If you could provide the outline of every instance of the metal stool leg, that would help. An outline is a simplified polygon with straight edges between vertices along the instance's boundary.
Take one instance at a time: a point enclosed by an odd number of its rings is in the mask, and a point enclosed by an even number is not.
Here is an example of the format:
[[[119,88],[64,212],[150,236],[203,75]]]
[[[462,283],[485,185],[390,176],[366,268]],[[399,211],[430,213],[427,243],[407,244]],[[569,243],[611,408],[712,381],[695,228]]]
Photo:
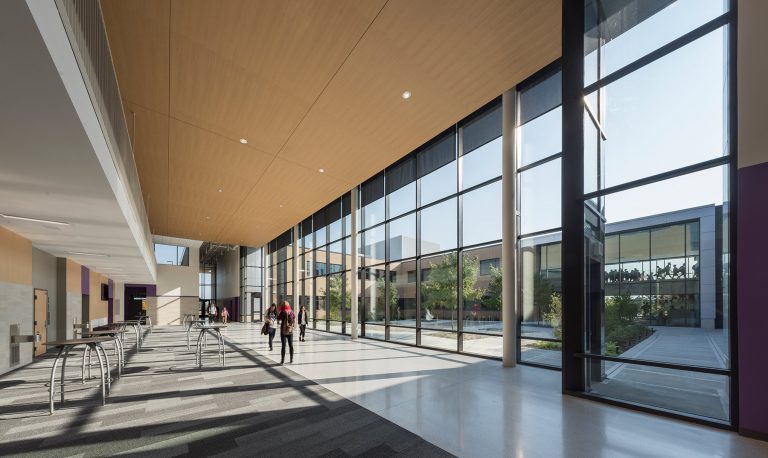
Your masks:
[[[95,345],[97,353],[100,351],[103,355],[105,363],[106,372],[107,392],[108,396],[111,391],[111,369],[109,360],[108,355],[106,351],[101,343],[96,343]]]
[[[61,400],[62,406],[64,403],[64,399],[65,393],[64,395],[65,381],[65,371],[66,363],[69,351],[70,351],[71,347],[66,347],[62,361],[60,386],[61,396]]]
[[[85,381],[85,372],[86,360],[88,356],[89,350],[90,349],[86,346],[84,349],[81,368],[82,374],[82,382],[84,385]]]
[[[89,344],[89,346],[93,346],[99,360],[101,376],[102,388],[102,405],[106,405],[106,380],[104,368],[104,362],[101,354],[95,344]]]
[[[66,346],[62,346],[59,351],[54,361],[53,366],[51,372],[49,388],[49,395],[50,409],[49,413],[52,415],[54,411],[55,380],[56,371],[58,364],[59,360]]]

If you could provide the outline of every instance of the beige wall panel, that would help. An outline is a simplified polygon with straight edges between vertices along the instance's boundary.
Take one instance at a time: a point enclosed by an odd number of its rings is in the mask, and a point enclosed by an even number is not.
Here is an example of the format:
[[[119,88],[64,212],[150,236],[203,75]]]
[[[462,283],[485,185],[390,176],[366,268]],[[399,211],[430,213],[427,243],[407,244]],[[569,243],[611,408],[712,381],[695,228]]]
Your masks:
[[[32,285],[32,245],[30,241],[5,228],[0,227],[0,282],[10,283],[24,285]]]
[[[170,0],[102,0],[101,4],[120,90],[123,99],[162,113],[168,113],[169,98],[168,94],[169,82],[169,22]]]
[[[66,283],[66,292],[81,295],[82,293],[82,286],[81,282],[82,272],[82,266],[79,264],[67,258]]]
[[[748,0],[739,2],[738,15],[738,59],[737,63],[738,107],[738,167],[744,167],[768,162],[768,137],[765,126],[765,112],[768,105],[768,93],[765,89],[765,85],[768,80],[768,61],[765,46],[768,41],[768,31],[765,26],[765,22],[768,17],[768,2],[761,0]]]
[[[109,279],[105,276],[91,269],[89,272],[89,317],[91,321],[102,320],[106,322],[108,315],[108,301],[101,301],[101,283],[107,284]]]

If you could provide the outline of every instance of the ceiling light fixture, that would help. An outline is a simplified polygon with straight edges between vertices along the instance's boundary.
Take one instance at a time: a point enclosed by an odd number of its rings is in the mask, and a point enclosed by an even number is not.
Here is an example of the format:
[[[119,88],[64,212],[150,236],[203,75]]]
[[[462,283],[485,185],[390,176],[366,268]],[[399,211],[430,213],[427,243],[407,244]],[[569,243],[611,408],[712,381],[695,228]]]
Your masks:
[[[324,173],[326,171],[322,168],[320,168],[319,171],[320,173]]]
[[[10,215],[0,213],[0,216],[7,219],[11,219],[25,221],[42,223],[47,224],[51,224],[65,226],[69,226],[69,223],[65,222],[42,219],[25,217],[20,216]]]
[[[278,206],[281,208],[283,208],[283,205],[281,204]]]
[[[247,144],[248,142],[248,140],[244,138],[242,138],[239,140],[241,144]]]
[[[411,91],[406,90],[406,91],[403,92],[401,96],[403,99],[407,99],[411,98],[412,94]]]
[[[68,252],[68,254],[75,255],[84,256],[103,257],[110,257],[106,254],[95,253],[81,252]]]
[[[218,190],[219,193],[222,193],[223,192],[223,188],[221,187],[219,187]]]
[[[206,216],[205,218],[206,220],[210,220],[211,219],[210,216]]]

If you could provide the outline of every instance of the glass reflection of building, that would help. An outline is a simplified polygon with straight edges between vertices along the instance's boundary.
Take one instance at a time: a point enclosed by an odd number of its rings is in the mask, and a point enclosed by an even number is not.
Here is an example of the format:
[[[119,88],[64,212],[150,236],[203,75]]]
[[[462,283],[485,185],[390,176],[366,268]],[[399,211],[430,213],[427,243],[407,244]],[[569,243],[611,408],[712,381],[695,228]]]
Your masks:
[[[722,226],[716,216],[723,211],[721,206],[711,205],[608,224],[605,231],[604,278],[606,298],[627,295],[641,303],[636,322],[652,326],[697,327],[708,329],[722,329],[724,314],[721,298],[723,289],[717,269],[723,269],[722,262],[715,255],[716,242],[722,239]],[[536,277],[529,276],[524,280],[532,284],[523,291],[532,291],[522,297],[522,323],[528,326],[546,326],[544,318],[547,304],[536,303],[539,298],[545,298],[549,293],[561,293],[560,234],[553,234],[531,238],[521,250],[521,262],[525,270],[536,272]]]

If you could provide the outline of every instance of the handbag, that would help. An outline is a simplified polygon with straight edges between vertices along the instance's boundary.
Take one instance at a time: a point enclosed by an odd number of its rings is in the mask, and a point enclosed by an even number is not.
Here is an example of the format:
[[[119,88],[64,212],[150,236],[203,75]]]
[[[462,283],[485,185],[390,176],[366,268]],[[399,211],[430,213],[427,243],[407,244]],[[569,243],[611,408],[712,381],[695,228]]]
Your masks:
[[[262,335],[266,335],[269,334],[269,322],[267,321],[265,321],[263,327],[262,325],[261,333]]]

